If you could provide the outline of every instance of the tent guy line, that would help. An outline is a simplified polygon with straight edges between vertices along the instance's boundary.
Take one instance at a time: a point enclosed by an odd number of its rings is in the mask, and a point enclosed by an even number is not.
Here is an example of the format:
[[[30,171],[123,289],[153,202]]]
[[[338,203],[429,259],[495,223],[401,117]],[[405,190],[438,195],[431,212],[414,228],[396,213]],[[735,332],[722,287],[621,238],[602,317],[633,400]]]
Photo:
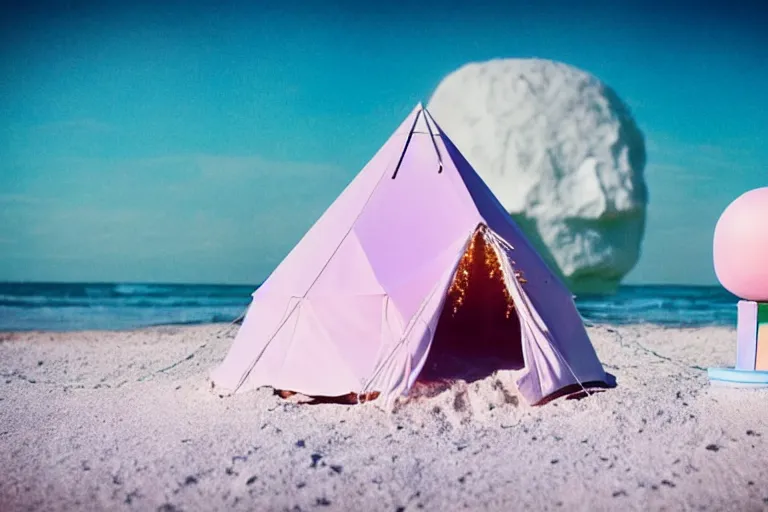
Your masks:
[[[413,121],[413,124],[406,140],[405,145],[401,153],[396,166],[392,175],[393,181],[397,175],[404,158],[410,145],[410,143],[414,134],[414,130],[421,114],[421,109],[416,115]]]

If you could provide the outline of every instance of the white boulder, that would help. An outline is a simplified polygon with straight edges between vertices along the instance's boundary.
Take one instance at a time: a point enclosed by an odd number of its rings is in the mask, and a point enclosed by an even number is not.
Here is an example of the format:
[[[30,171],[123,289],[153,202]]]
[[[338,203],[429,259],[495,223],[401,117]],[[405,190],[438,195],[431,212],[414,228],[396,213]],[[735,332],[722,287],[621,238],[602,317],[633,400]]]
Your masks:
[[[427,106],[440,126],[467,158],[516,220],[532,242],[575,293],[612,293],[638,260],[643,238],[648,194],[643,174],[646,158],[644,138],[626,106],[612,89],[590,74],[565,64],[541,59],[499,59],[464,66],[450,74],[440,83]]]

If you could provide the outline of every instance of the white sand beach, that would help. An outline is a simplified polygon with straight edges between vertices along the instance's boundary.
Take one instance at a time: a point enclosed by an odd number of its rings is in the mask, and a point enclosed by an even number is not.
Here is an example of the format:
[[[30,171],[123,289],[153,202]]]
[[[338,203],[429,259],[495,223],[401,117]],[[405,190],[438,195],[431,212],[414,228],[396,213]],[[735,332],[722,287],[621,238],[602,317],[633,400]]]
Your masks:
[[[645,326],[588,328],[596,349],[607,370],[617,378],[617,387],[579,400],[560,399],[540,407],[529,407],[516,397],[511,377],[502,373],[471,384],[459,382],[435,397],[410,399],[388,414],[373,405],[300,405],[281,399],[267,389],[222,399],[210,390],[207,374],[224,356],[232,341],[219,326],[167,327],[124,332],[37,333],[0,334],[0,511],[29,510],[258,510],[440,511],[457,510],[768,510],[768,391],[711,388],[703,367],[734,364],[735,330],[724,328],[677,329]]]

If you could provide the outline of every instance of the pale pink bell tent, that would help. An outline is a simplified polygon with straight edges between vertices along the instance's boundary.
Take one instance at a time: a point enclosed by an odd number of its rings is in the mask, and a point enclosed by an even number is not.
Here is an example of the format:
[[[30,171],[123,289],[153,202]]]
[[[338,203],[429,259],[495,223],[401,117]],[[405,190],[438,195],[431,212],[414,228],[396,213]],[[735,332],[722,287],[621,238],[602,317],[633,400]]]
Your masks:
[[[417,380],[449,377],[451,367],[492,363],[494,369],[516,370],[519,393],[533,405],[571,388],[607,383],[606,375],[587,334],[571,294],[531,246],[517,225],[425,108],[419,105],[256,291],[228,355],[211,374],[212,386],[222,395],[268,386],[313,397],[378,396],[388,399],[407,393]]]

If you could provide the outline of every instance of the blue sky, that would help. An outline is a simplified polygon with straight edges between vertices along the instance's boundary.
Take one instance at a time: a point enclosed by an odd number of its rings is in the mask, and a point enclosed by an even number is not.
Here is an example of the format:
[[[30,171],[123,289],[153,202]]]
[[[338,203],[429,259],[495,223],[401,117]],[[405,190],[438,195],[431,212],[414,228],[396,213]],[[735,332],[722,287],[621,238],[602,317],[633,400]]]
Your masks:
[[[714,284],[710,245],[716,219],[729,202],[747,189],[768,185],[768,106],[763,85],[768,82],[768,40],[758,24],[765,14],[710,4],[690,9],[651,4],[585,3],[569,8],[565,2],[453,3],[424,1],[407,8],[384,3],[361,8],[350,2],[284,2],[266,7],[240,2],[163,2],[161,7],[144,4],[62,2],[5,8],[0,27],[0,268],[0,280],[218,282],[257,283],[265,277],[416,104],[427,100],[442,77],[467,62],[498,57],[540,57],[562,61],[591,72],[613,87],[630,106],[647,139],[650,202],[643,256],[626,282]]]

